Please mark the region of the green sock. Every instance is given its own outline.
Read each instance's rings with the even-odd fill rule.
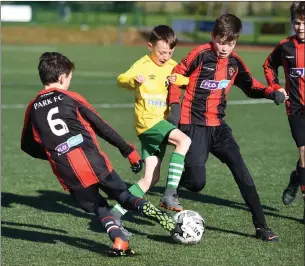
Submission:
[[[133,185],[128,190],[135,196],[142,198],[144,195],[145,194],[139,185],[137,183]],[[123,208],[120,204],[117,203],[111,210],[121,215],[121,216],[125,214],[127,211],[127,210]]]
[[[168,187],[172,188],[177,189],[181,178],[184,167],[184,162],[185,156],[181,154],[174,152],[173,153],[170,160],[168,172],[167,183],[167,189]]]
[[[136,183],[130,187],[129,190],[133,195],[141,198],[143,197],[145,193],[138,184],[139,183]]]

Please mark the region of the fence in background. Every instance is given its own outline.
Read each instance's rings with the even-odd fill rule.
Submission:
[[[214,23],[215,17],[222,13],[230,11],[230,6],[226,1],[222,4],[216,2],[198,3],[178,3],[157,2],[148,4],[141,2],[5,2],[5,5],[26,5],[31,7],[31,21],[26,23],[33,25],[44,25],[48,27],[60,26],[61,27],[73,27],[83,25],[92,27],[111,26],[119,27],[123,30],[127,27],[135,27],[142,31],[149,31],[154,25],[163,24],[171,25],[178,34],[180,40],[200,42],[210,39],[210,33]],[[285,18],[274,16],[274,10],[268,13],[260,11],[265,17],[243,17],[243,30],[240,42],[257,44],[258,43],[276,43],[281,39],[291,34],[291,27],[288,16]],[[248,11],[245,15],[253,15],[255,6],[250,3],[247,7]],[[5,22],[1,25],[14,25],[18,22],[11,23]],[[5,16],[1,10],[1,18]],[[199,10],[195,10],[196,4]]]

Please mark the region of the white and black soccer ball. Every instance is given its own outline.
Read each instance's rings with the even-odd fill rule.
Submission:
[[[191,210],[185,210],[175,214],[173,217],[176,223],[175,229],[172,231],[171,235],[173,239],[177,242],[181,244],[188,244],[186,245],[194,244],[198,243],[201,239],[203,235],[205,232],[205,222],[203,218],[196,212]]]

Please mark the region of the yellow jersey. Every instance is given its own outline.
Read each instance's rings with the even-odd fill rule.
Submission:
[[[129,70],[124,73],[119,75],[117,79],[119,86],[126,88],[130,90],[135,90],[135,128],[138,135],[146,131],[162,120],[167,118],[168,112],[167,98],[168,92],[168,87],[169,83],[168,78],[171,74],[173,69],[178,63],[171,59],[161,66],[156,65],[147,54],[133,64]],[[175,83],[180,86],[188,84],[189,78],[176,73],[177,77]],[[139,75],[145,76],[145,81],[141,84],[135,83],[135,77]]]

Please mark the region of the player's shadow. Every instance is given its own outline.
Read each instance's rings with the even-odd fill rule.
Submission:
[[[1,236],[9,238],[29,241],[41,243],[53,244],[57,244],[57,242],[61,242],[74,247],[83,249],[100,254],[105,255],[109,247],[101,243],[86,239],[58,234],[51,233],[31,230],[16,228],[15,226],[22,227],[28,227],[37,229],[48,230],[54,232],[63,233],[67,233],[63,230],[45,227],[41,227],[36,225],[5,222],[2,221],[1,230]],[[13,226],[15,227],[9,227]]]
[[[230,207],[236,209],[242,210],[249,211],[249,209],[246,205],[245,203],[238,202],[225,199],[205,194],[204,194],[193,192],[184,189],[180,191],[179,196],[180,198],[189,200],[203,202],[201,203],[208,204],[212,204],[214,205]],[[303,222],[303,220],[295,217],[281,215],[277,213],[273,213],[275,212],[279,212],[280,211],[276,208],[270,206],[264,205],[262,205],[264,210],[265,215],[291,220],[298,222]],[[164,187],[158,186],[153,186],[148,193],[150,195],[162,194],[164,191]]]
[[[89,214],[80,209],[73,199],[70,194],[54,191],[42,190],[38,190],[39,195],[35,196],[20,195],[12,193],[5,192],[1,193],[1,203],[2,207],[11,208],[16,204],[28,206],[42,211],[63,214],[69,214],[79,218],[86,218],[91,220],[89,223],[89,229],[97,232],[101,232],[101,227],[94,214]],[[153,226],[154,222],[142,217],[131,211],[124,215],[124,220],[128,221],[142,225],[146,225]],[[126,229],[132,233],[137,234],[142,234],[142,233],[132,228],[126,227]]]
[[[68,233],[67,231],[60,229],[52,228],[44,226],[39,225],[35,225],[22,223],[11,222],[1,221],[1,226],[5,225],[6,226],[12,226],[25,227],[29,227],[37,229],[51,231],[59,233],[63,233],[64,234]]]
[[[4,192],[1,193],[2,198],[1,199],[1,207],[12,208],[14,204],[23,205],[47,212],[57,213],[64,214],[70,214],[76,217],[83,218],[90,218],[91,214],[86,213],[80,209],[78,207],[71,196],[67,193],[63,193],[55,191],[38,190],[39,195],[35,196],[20,195],[12,193]]]
[[[254,233],[253,235],[236,231],[224,229],[219,228],[211,226],[205,226],[205,229],[208,231],[216,231],[221,233],[232,234],[245,237],[255,238]],[[160,235],[148,235],[147,238],[151,239],[158,242],[173,244],[179,244],[176,242],[171,238],[165,238],[164,236]]]
[[[199,201],[203,203],[213,204],[217,205],[230,207],[240,209],[247,209],[247,208],[246,204],[229,200],[220,198],[218,197],[212,196],[205,194],[201,194],[196,192],[192,192],[185,189],[183,189],[179,191],[179,197],[186,199],[195,201]],[[148,193],[149,194],[159,193],[163,193],[165,188],[163,187],[157,186],[153,186]],[[276,211],[278,211],[278,209],[269,206],[263,205],[262,205],[265,210]]]

